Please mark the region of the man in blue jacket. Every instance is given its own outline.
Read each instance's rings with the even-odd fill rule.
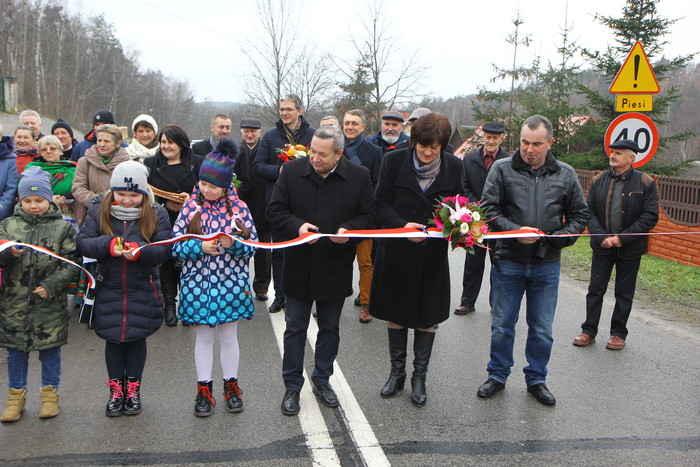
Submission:
[[[636,280],[642,256],[647,252],[648,236],[618,235],[623,234],[648,233],[658,222],[658,196],[655,181],[648,175],[634,169],[633,164],[640,149],[634,140],[620,140],[610,145],[610,169],[594,177],[588,195],[587,202],[591,215],[588,226],[591,235],[590,244],[593,251],[589,286],[586,298],[586,319],[582,326],[582,332],[572,341],[575,346],[585,347],[595,342],[603,301],[614,266],[616,271],[615,288],[615,304],[612,316],[610,332],[611,336],[606,346],[609,350],[620,350],[624,347],[628,331],[626,325],[630,314],[635,291]]]
[[[282,168],[283,160],[279,158],[279,154],[287,144],[309,146],[315,130],[302,116],[303,106],[300,97],[291,93],[281,98],[279,109],[280,120],[276,122],[275,126],[266,132],[263,136],[253,163],[254,169],[259,176],[267,181],[265,203],[269,204],[275,184]],[[272,251],[272,268],[275,299],[267,310],[272,313],[281,311],[286,305],[285,295],[281,288],[283,255],[283,250],[276,249]],[[282,241],[283,236],[279,228],[271,223],[272,238],[273,242]]]

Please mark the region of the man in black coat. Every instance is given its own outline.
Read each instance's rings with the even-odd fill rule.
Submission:
[[[245,196],[241,194],[241,199],[246,202],[251,212],[260,242],[271,242],[271,237],[270,225],[265,216],[266,203],[265,198],[267,182],[256,174],[253,164],[259,145],[261,130],[261,120],[250,118],[243,118],[240,123],[242,140],[241,145],[241,163],[246,165],[249,169],[249,189]],[[255,275],[252,283],[252,287],[257,299],[263,301],[268,300],[267,291],[272,278],[271,273],[271,250],[261,248],[256,251],[254,258]]]
[[[377,183],[383,156],[382,149],[368,142],[362,135],[366,128],[366,117],[362,110],[356,109],[346,112],[343,118],[343,133],[345,137],[344,156],[350,160],[369,169],[373,192]],[[361,306],[359,321],[366,324],[373,319],[369,313],[369,302],[373,268],[372,261],[372,251],[373,243],[370,238],[357,243],[357,259],[360,272],[359,294],[355,300],[355,304]]]
[[[210,127],[211,135],[209,139],[200,141],[192,145],[192,149],[193,153],[205,157],[215,148],[218,141],[222,138],[228,138],[231,134],[231,118],[223,114],[218,114],[212,117]]]
[[[465,173],[465,190],[464,195],[472,202],[480,201],[487,174],[493,162],[511,156],[500,147],[505,138],[505,126],[498,122],[487,122],[482,125],[483,134],[482,139],[483,146],[479,149],[464,155],[463,162]],[[453,312],[457,315],[464,315],[474,311],[476,301],[480,292],[485,266],[486,248],[474,248],[474,255],[466,254],[463,276],[463,289],[459,306]]]
[[[297,95],[289,94],[281,97],[279,110],[280,118],[276,125],[264,134],[253,163],[254,168],[259,176],[267,181],[266,194],[266,203],[270,202],[274,186],[280,174],[283,162],[279,157],[280,152],[287,144],[308,146],[315,131],[304,118],[302,114],[303,108],[301,100]],[[271,313],[280,312],[285,306],[285,296],[281,286],[282,276],[283,250],[277,249],[272,251],[272,269],[275,298],[267,310]],[[283,237],[280,231],[271,223],[272,239],[276,242],[281,241]]]
[[[658,195],[655,181],[648,175],[634,169],[633,164],[640,149],[634,140],[621,140],[609,145],[611,151],[609,155],[611,169],[598,175],[593,180],[586,200],[591,216],[588,223],[589,233],[599,235],[591,237],[590,244],[593,251],[589,286],[586,298],[586,319],[582,326],[582,332],[573,341],[573,345],[584,347],[594,342],[598,329],[603,301],[614,266],[616,271],[615,288],[615,300],[610,329],[611,336],[605,348],[612,350],[620,350],[624,347],[628,331],[626,325],[630,314],[635,291],[636,280],[642,256],[648,249],[648,237],[622,234],[648,233],[658,222]]]
[[[311,309],[315,302],[319,329],[315,352],[315,365],[312,375],[313,390],[322,404],[332,408],[338,406],[338,399],[329,382],[339,345],[339,321],[345,298],[352,294],[353,265],[356,242],[343,238],[330,237],[287,249],[285,253],[283,272],[283,289],[286,295],[286,329],[284,335],[283,375],[286,391],[281,408],[284,415],[296,415],[299,411],[299,393],[304,383],[304,352]],[[347,230],[375,228],[376,220],[369,171],[343,157],[343,133],[332,127],[323,127],[316,131],[311,142],[309,156],[287,162],[281,172],[267,211],[269,221],[280,229],[286,240],[311,232],[341,234]]]

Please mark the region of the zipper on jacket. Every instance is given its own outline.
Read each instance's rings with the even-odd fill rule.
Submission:
[[[127,292],[126,288],[127,278],[126,272],[127,268],[127,262],[125,258],[122,258],[122,330],[120,338],[120,342],[125,342],[126,329],[127,319]],[[127,222],[123,220],[123,234],[126,232]]]

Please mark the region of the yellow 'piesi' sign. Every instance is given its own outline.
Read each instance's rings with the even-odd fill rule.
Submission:
[[[640,42],[636,42],[628,56],[617,74],[610,87],[609,92],[615,94],[653,94],[658,93],[660,89],[652,68]]]

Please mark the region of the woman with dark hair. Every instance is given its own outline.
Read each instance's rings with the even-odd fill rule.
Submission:
[[[200,168],[204,158],[193,153],[190,148],[190,140],[184,129],[177,125],[167,125],[161,131],[158,137],[160,146],[155,155],[144,159],[144,165],[149,169],[148,183],[159,190],[173,194],[167,198],[156,196],[156,201],[164,206],[173,226],[185,201],[189,198],[198,180]],[[164,262],[161,268],[161,289],[164,299],[164,312],[166,326],[177,326],[176,301],[180,272],[175,259]]]
[[[406,377],[406,363],[408,328],[414,329],[414,369],[411,380],[412,389],[411,398],[413,404],[420,407],[427,402],[425,379],[435,336],[436,325],[449,317],[450,305],[450,286],[447,243],[443,238],[413,238],[379,241],[371,288],[370,315],[388,322],[388,332],[391,367],[390,377],[379,393],[383,397],[390,397],[403,388]],[[409,147],[387,153],[384,157],[375,194],[376,208],[384,228],[412,228],[423,230],[432,217],[434,206],[442,197],[458,195],[463,191],[463,165],[457,157],[445,152],[451,132],[450,122],[440,114],[430,113],[416,120],[412,128]]]

